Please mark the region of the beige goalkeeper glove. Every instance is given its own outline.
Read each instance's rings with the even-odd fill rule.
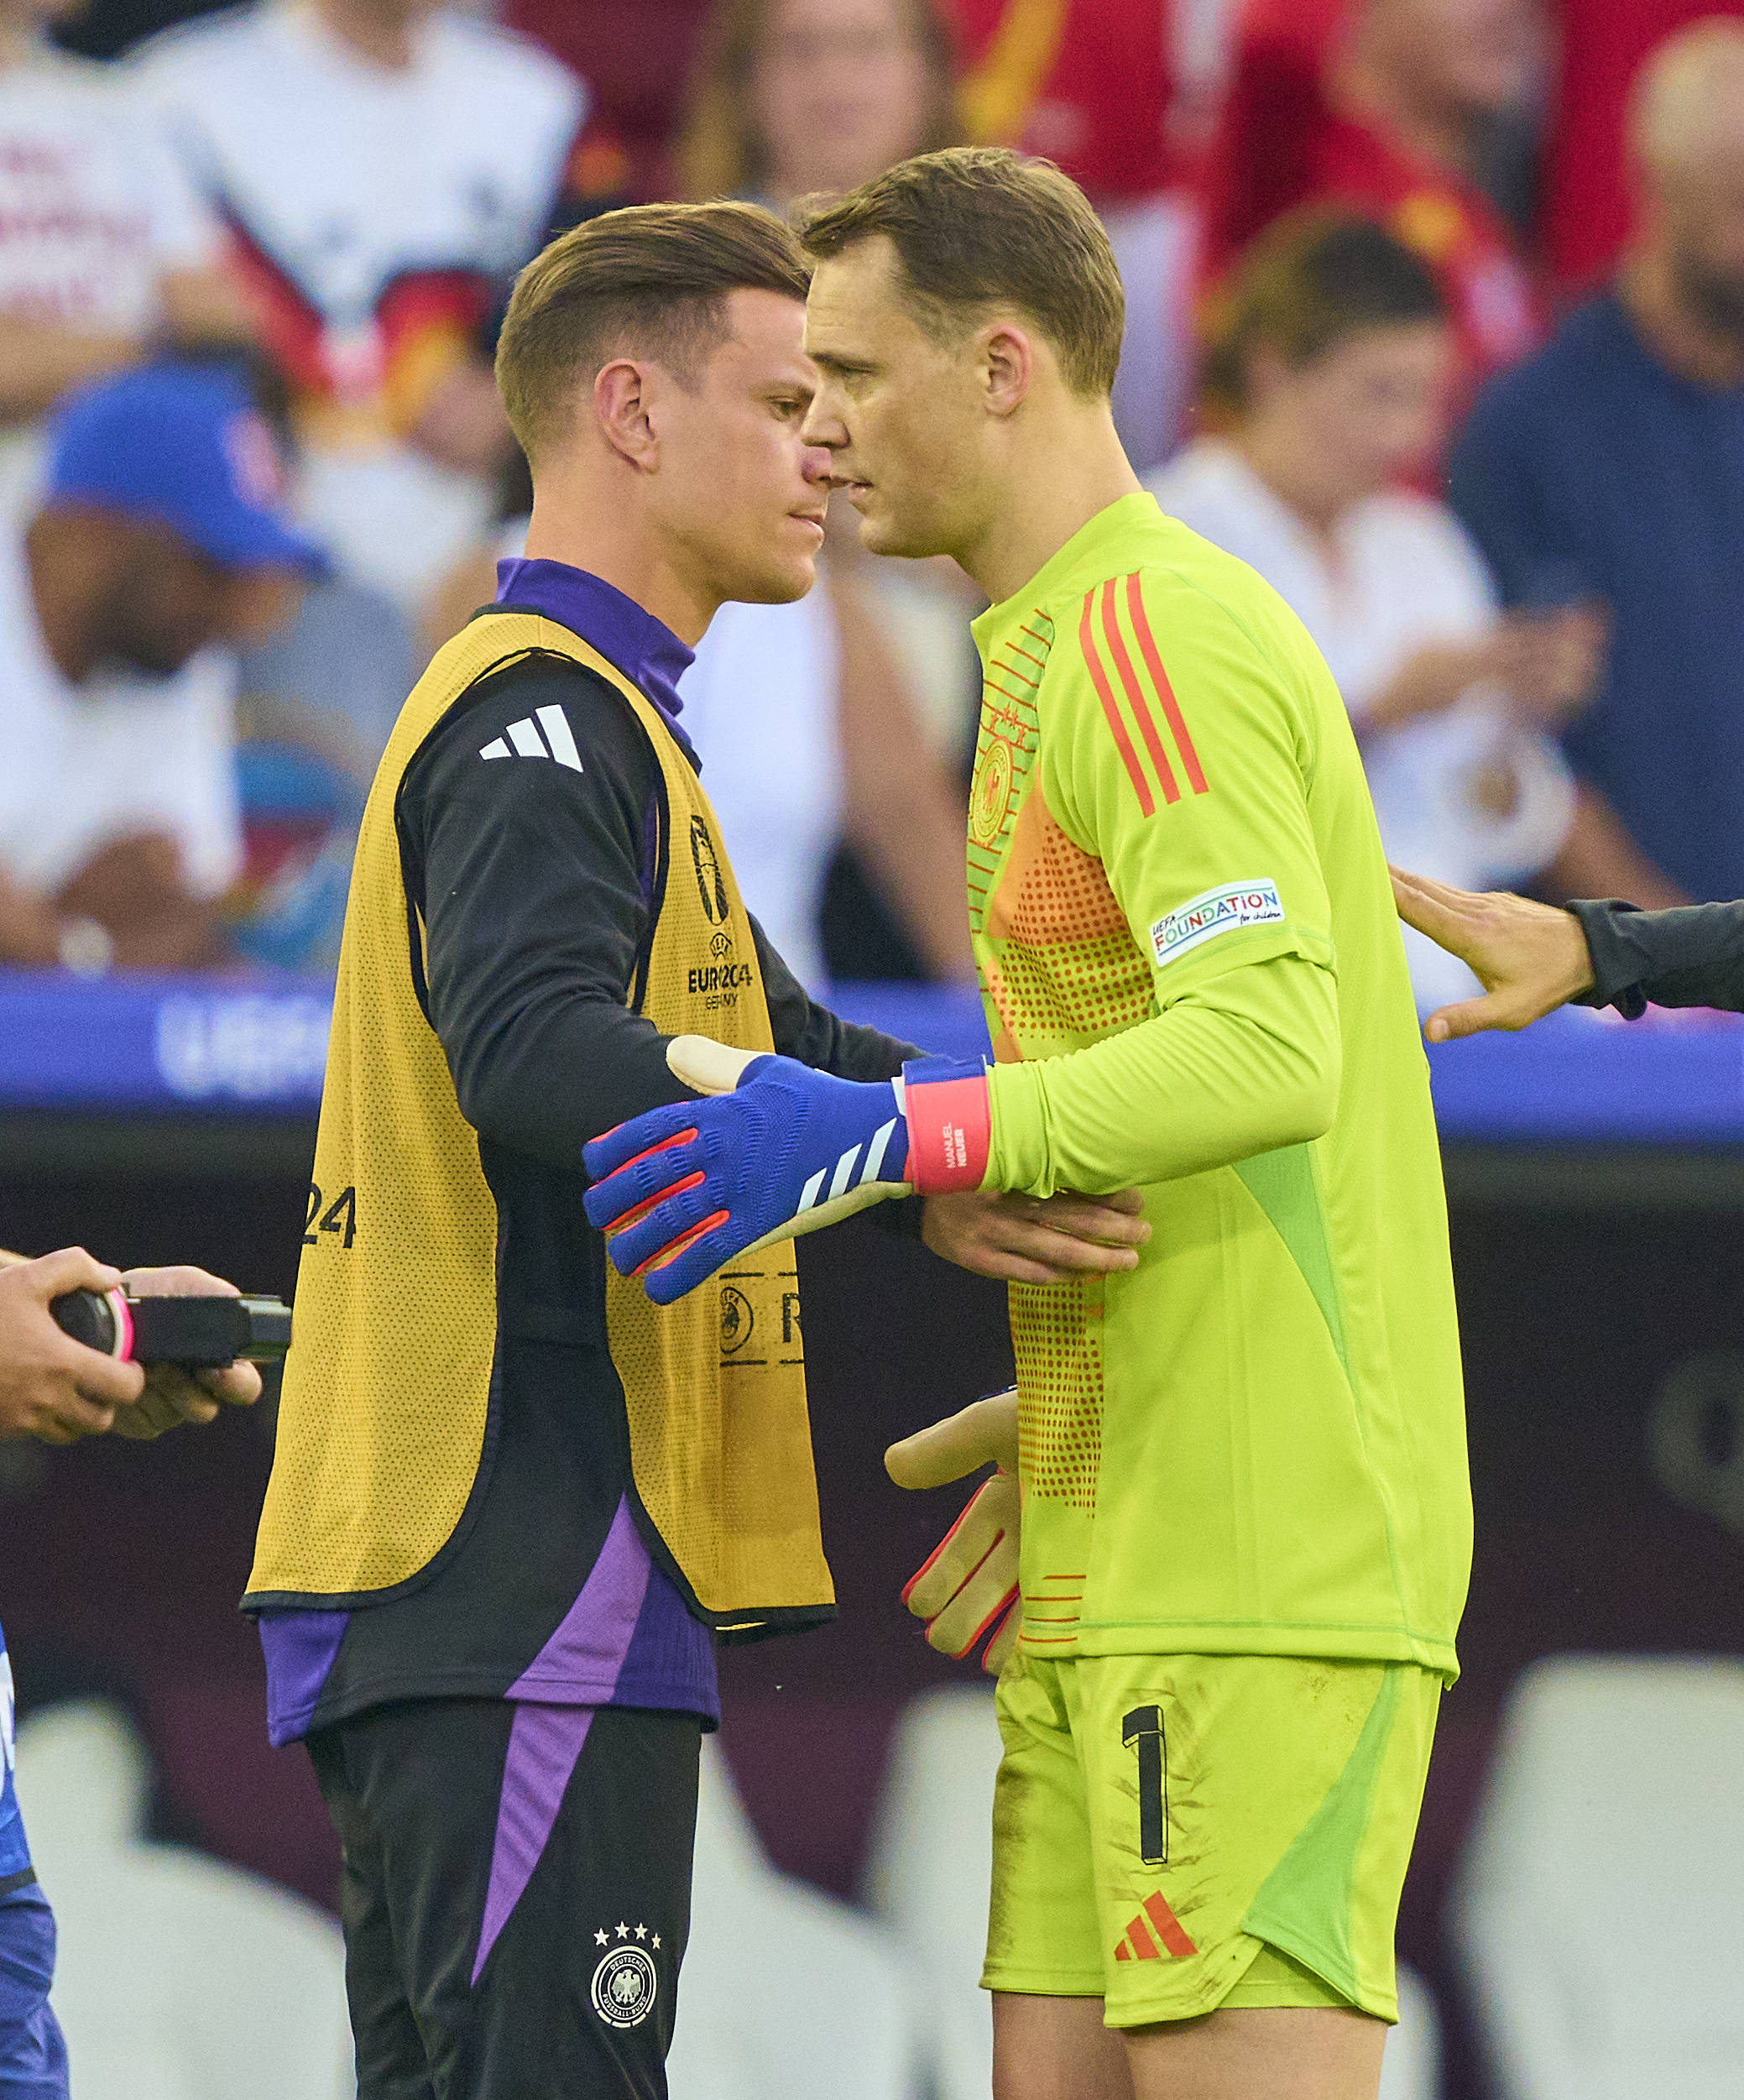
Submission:
[[[1021,1624],[1019,1584],[1021,1503],[1017,1465],[1017,1401],[1015,1389],[985,1398],[891,1446],[885,1455],[887,1471],[899,1486],[917,1490],[945,1486],[992,1462],[998,1469],[984,1481],[943,1539],[901,1593],[909,1611],[926,1622],[926,1638],[936,1650],[960,1659],[993,1630],[982,1659],[983,1669],[996,1676],[1015,1645]]]

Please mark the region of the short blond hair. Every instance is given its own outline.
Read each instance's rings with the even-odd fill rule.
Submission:
[[[1082,190],[1052,164],[999,148],[959,147],[911,158],[802,221],[799,237],[807,255],[826,260],[880,234],[890,240],[897,257],[902,289],[919,324],[942,340],[958,340],[982,317],[1004,307],[1030,321],[1054,350],[1068,386],[1082,397],[1108,395],[1118,369],[1125,320],[1124,286],[1107,233]]]
[[[567,426],[577,393],[613,356],[640,355],[658,363],[690,386],[702,362],[728,337],[726,298],[735,290],[767,290],[804,302],[810,275],[792,231],[770,212],[751,204],[642,205],[602,215],[560,236],[521,271],[510,299],[495,356],[496,379],[515,435],[532,464]]]

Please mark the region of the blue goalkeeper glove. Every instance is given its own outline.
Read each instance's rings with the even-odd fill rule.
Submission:
[[[583,1199],[589,1222],[608,1234],[610,1259],[621,1274],[642,1277],[650,1298],[669,1305],[734,1258],[765,1244],[828,1225],[875,1202],[910,1194],[979,1188],[986,1171],[989,1123],[986,1076],[980,1063],[929,1058],[909,1061],[901,1079],[869,1084],[842,1080],[783,1057],[731,1052],[702,1037],[674,1038],[667,1058],[677,1078],[713,1098],[662,1107],[634,1118],[585,1146],[584,1163],[594,1183]]]

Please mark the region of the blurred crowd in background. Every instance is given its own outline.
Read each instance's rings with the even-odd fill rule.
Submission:
[[[507,0],[501,18],[436,0],[263,0],[209,13],[191,0],[0,0],[0,961],[44,969],[329,967],[336,955],[355,818],[399,705],[429,656],[493,590],[495,559],[520,551],[530,489],[490,376],[493,335],[514,273],[554,232],[622,203],[667,196],[795,199],[846,190],[914,151],[973,139],[1050,155],[1104,212],[1128,286],[1128,329],[1115,409],[1130,452],[1166,509],[1254,565],[1296,609],[1329,661],[1351,712],[1392,857],[1455,883],[1669,903],[1744,893],[1744,14],[1669,0]],[[843,512],[810,599],[723,610],[681,690],[750,906],[804,979],[966,976],[960,807],[979,697],[970,590],[955,570],[868,557]],[[1412,959],[1426,1003],[1458,989],[1460,967],[1423,944]]]

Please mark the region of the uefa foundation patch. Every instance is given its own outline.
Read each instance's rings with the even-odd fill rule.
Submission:
[[[1263,879],[1219,886],[1187,901],[1151,925],[1150,934],[1156,961],[1160,968],[1213,938],[1250,926],[1282,922],[1286,917],[1274,880]]]

